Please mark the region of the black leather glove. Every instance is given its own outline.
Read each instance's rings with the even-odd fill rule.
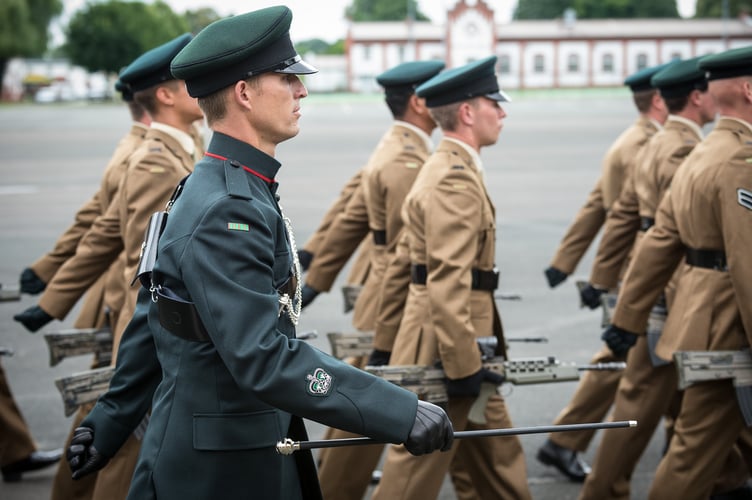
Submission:
[[[504,382],[504,377],[497,373],[491,371],[485,368],[481,368],[478,372],[470,376],[458,379],[447,379],[447,395],[451,397],[477,397],[480,393],[481,384],[484,382],[489,382],[495,385],[499,385]]]
[[[550,267],[546,269],[545,268],[544,272],[550,287],[553,288],[565,281],[569,275],[558,269],[553,267]]]
[[[454,432],[452,424],[448,416],[443,409],[431,403],[425,401],[419,400],[414,424],[404,444],[408,452],[416,456],[430,453],[438,449],[445,452],[451,448],[454,436]]]
[[[613,325],[609,325],[604,331],[601,336],[602,340],[606,343],[615,356],[620,357],[626,355],[628,351],[637,341],[637,335]]]
[[[374,366],[381,366],[386,365],[389,363],[391,352],[374,349],[371,353],[367,362],[367,365]]]
[[[23,324],[28,331],[35,332],[53,320],[54,318],[47,313],[39,306],[33,306],[20,313],[13,316],[13,319]]]
[[[40,293],[46,288],[46,283],[40,279],[36,273],[30,268],[25,268],[22,272],[19,280],[21,292],[33,295]]]
[[[301,292],[302,297],[301,298],[301,308],[305,308],[308,305],[315,299],[319,292],[313,288],[307,285],[304,285]]]
[[[580,290],[580,296],[582,303],[591,309],[597,309],[601,304],[600,298],[602,294],[606,292],[606,290],[593,287],[589,282]]]
[[[75,481],[88,474],[102,469],[108,463],[109,458],[104,456],[97,451],[93,444],[94,436],[94,429],[87,427],[77,427],[74,431],[70,444],[67,450],[66,457],[72,472],[72,477]]]
[[[310,265],[313,258],[313,254],[308,251],[302,249],[297,251],[298,260],[299,260],[301,267],[303,271],[307,271]]]

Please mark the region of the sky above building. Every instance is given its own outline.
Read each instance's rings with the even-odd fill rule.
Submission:
[[[293,12],[293,22],[291,28],[291,38],[295,41],[317,38],[332,42],[345,37],[347,26],[343,11],[351,4],[353,0],[253,0],[249,1],[229,0],[163,0],[175,11],[179,13],[204,7],[211,7],[221,15],[237,14],[270,6],[282,4],[287,5]],[[418,0],[419,9],[435,22],[444,23],[447,10],[456,4],[457,0]],[[487,4],[495,11],[497,22],[504,23],[510,20],[517,0],[486,0]],[[55,39],[62,37],[62,27],[75,11],[85,5],[86,0],[64,0],[64,13],[58,23]],[[694,14],[695,0],[678,0],[679,13],[685,18]],[[467,0],[470,4],[476,0]]]

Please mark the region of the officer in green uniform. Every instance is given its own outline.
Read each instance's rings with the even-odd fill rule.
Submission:
[[[200,32],[174,59],[171,66],[174,77],[185,80],[190,95],[197,97],[214,134],[204,159],[199,162],[174,203],[159,243],[158,259],[151,276],[155,303],[147,290],[141,292],[136,312],[122,339],[117,368],[108,393],[101,398],[68,449],[68,459],[75,477],[96,469],[112,455],[152,404],[152,412],[128,498],[192,499],[221,498],[321,498],[311,452],[297,452],[292,457],[276,454],[275,444],[286,437],[306,439],[303,417],[387,442],[404,444],[415,455],[451,447],[453,431],[446,413],[436,406],[419,402],[412,393],[337,360],[295,338],[295,327],[300,309],[299,272],[291,226],[279,208],[275,176],[281,165],[274,157],[277,144],[297,135],[302,100],[308,93],[297,75],[316,72],[294,50],[288,32],[292,17],[289,8],[276,6],[217,21]]]

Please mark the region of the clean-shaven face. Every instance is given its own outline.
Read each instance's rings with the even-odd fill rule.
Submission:
[[[276,145],[297,135],[299,131],[299,119],[301,115],[300,100],[309,94],[298,76],[293,74],[275,73],[266,73],[259,76],[257,81],[252,85],[251,96],[251,117],[252,123],[261,141]]]
[[[481,147],[492,145],[496,143],[503,127],[503,119],[507,116],[499,102],[485,97],[477,99],[474,106],[478,140],[478,146]]]

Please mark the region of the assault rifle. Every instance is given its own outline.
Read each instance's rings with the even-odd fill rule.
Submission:
[[[77,373],[66,377],[62,377],[55,380],[55,384],[61,394],[63,400],[65,417],[67,417],[73,414],[80,405],[96,401],[100,396],[108,390],[110,381],[114,372],[114,367],[106,367]]]
[[[343,333],[335,332],[331,332],[326,335],[330,343],[332,355],[340,360],[349,357],[369,356],[373,349],[373,342],[374,336],[373,332]],[[548,339],[545,337],[515,337],[504,339],[508,342],[528,342],[547,343]]]
[[[108,327],[99,329],[74,329],[64,330],[54,333],[48,333],[43,336],[48,345],[50,358],[50,366],[54,366],[64,359],[70,357],[88,354],[95,354],[99,364],[105,366],[110,364],[112,355],[113,343],[112,331]]]
[[[55,384],[61,394],[63,400],[65,415],[69,416],[75,412],[78,406],[95,401],[108,390],[110,380],[114,372],[114,367],[106,366],[106,367],[75,373],[69,376],[56,379]],[[297,337],[302,340],[309,340],[317,338],[317,332],[314,330],[299,333]],[[111,352],[111,348],[106,352]]]
[[[679,351],[674,353],[674,360],[678,373],[678,385],[680,390],[701,382],[731,379],[736,391],[737,400],[747,426],[752,425],[752,357],[748,348],[737,351]]]
[[[11,286],[0,283],[0,302],[11,301],[20,301],[21,295],[20,288],[17,286]]]
[[[482,367],[505,377],[503,381],[516,385],[521,385],[573,381],[578,380],[580,371],[589,370],[620,370],[626,367],[624,362],[604,363],[583,366],[559,361],[554,356],[521,358],[506,361],[503,357],[494,357],[484,360]],[[365,370],[386,380],[401,386],[417,394],[419,398],[435,404],[444,403],[448,400],[445,383],[446,378],[443,369],[438,367],[415,365],[403,365],[401,366],[366,366]],[[497,386],[490,383],[482,383],[481,392],[470,411],[469,417],[472,422],[485,423],[484,410],[491,395],[497,391]]]
[[[343,294],[344,302],[344,313],[348,313],[354,308],[357,298],[363,287],[360,285],[344,285],[341,289]],[[494,298],[498,300],[504,300],[517,301],[521,300],[521,296],[518,294],[507,294],[495,293]]]
[[[651,310],[648,320],[646,335],[648,346],[648,350],[652,365],[656,367],[670,363],[655,354],[655,349],[659,340],[665,324],[668,312],[663,294]],[[605,328],[610,325],[615,308],[618,296],[616,292],[606,292],[600,296],[602,308],[602,317],[601,326]],[[577,281],[576,285],[579,291],[587,284],[585,281]],[[585,307],[582,303],[580,307]]]

